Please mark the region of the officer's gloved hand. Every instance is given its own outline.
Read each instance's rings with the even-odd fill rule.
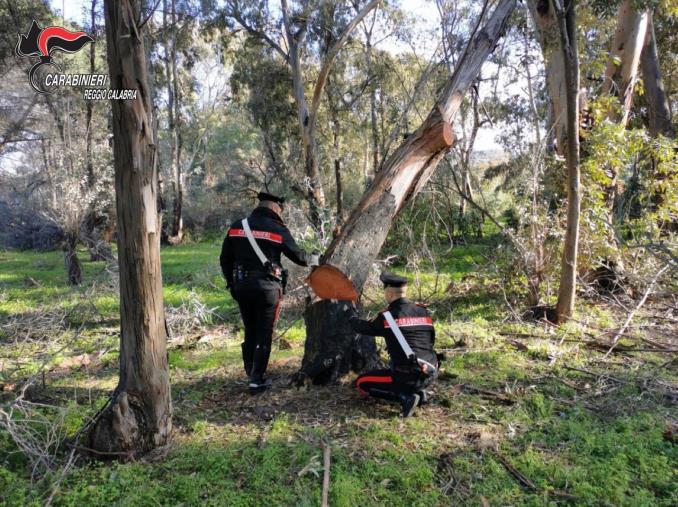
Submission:
[[[315,267],[319,265],[320,257],[320,252],[316,251],[313,251],[310,256],[309,264],[308,262],[309,267]]]
[[[344,301],[345,302],[340,302],[342,311],[345,318],[348,318],[352,316],[356,313],[356,310],[354,305],[352,302],[348,302]]]

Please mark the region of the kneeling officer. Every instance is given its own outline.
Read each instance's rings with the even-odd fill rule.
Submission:
[[[287,273],[281,266],[281,253],[296,264],[303,266],[314,266],[318,264],[318,254],[308,254],[299,248],[281,217],[285,199],[261,191],[258,195],[259,205],[248,217],[234,222],[228,230],[224,240],[220,257],[221,268],[229,289],[239,306],[245,330],[245,338],[242,344],[242,352],[245,371],[249,378],[249,389],[252,394],[265,391],[271,383],[265,376],[270,354],[273,331],[286,281]]]
[[[391,362],[391,368],[372,370],[362,374],[356,379],[356,385],[362,395],[368,395],[401,403],[403,417],[408,417],[413,414],[417,406],[426,401],[425,389],[436,379],[438,367],[438,360],[434,350],[435,332],[431,316],[427,309],[411,302],[406,297],[407,278],[390,273],[382,273],[380,280],[384,283],[385,297],[390,306],[371,321],[361,320],[354,306],[344,305],[345,314],[354,331],[361,334],[384,337]]]

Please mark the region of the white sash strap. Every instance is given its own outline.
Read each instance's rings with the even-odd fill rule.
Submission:
[[[242,220],[242,225],[246,236],[255,253],[259,259],[263,266],[265,266],[269,263],[268,259],[262,251],[256,241],[249,226],[247,218]]]
[[[413,351],[406,340],[403,334],[392,315],[388,310],[382,314],[388,323],[391,330],[394,334],[407,358],[415,357],[418,363],[427,374],[433,374],[437,368],[427,361],[417,358]],[[431,371],[427,371],[429,367]]]
[[[413,351],[406,340],[403,334],[392,315],[389,311],[385,311],[383,315],[388,323],[391,330],[394,334],[407,358],[409,358],[415,355]]]

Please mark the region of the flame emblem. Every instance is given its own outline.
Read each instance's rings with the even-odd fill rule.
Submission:
[[[52,61],[52,54],[57,51],[68,53],[74,53],[78,51],[89,42],[94,42],[93,38],[85,32],[73,32],[59,26],[50,26],[43,28],[34,20],[27,34],[20,34],[15,50],[17,57],[37,57],[41,59],[29,70],[29,80],[31,85],[36,92],[43,94],[52,93],[38,87],[35,81],[35,73],[42,65],[50,65],[56,67],[60,72],[61,68]]]

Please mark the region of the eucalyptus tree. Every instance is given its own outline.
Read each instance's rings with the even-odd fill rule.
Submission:
[[[96,421],[90,433],[90,447],[97,453],[132,456],[166,444],[170,440],[172,410],[166,345],[167,335],[163,304],[160,258],[160,221],[157,209],[158,184],[156,142],[154,135],[152,112],[140,0],[104,0],[108,61],[111,87],[117,89],[132,89],[137,91],[136,99],[112,101],[116,203],[118,218],[118,258],[120,277],[120,368],[119,381],[109,405]]]

